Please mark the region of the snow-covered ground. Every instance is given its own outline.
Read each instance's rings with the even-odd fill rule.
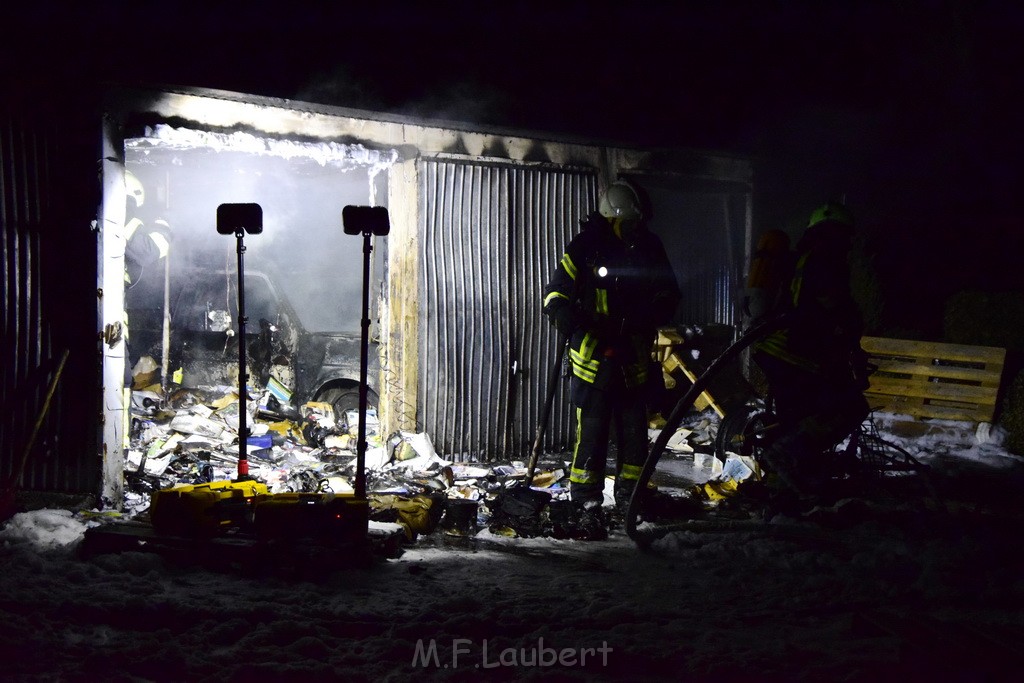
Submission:
[[[0,532],[0,681],[91,681],[466,680],[475,679],[775,681],[1018,681],[1024,658],[1024,561],[1017,553],[1024,515],[1013,510],[1024,490],[1022,460],[1000,448],[998,433],[977,435],[954,425],[945,435],[902,441],[909,449],[995,505],[923,506],[917,503],[825,516],[825,521],[785,520],[761,530],[723,533],[673,532],[641,551],[619,530],[606,542],[507,538],[484,531],[474,538],[423,535],[398,558],[378,561],[368,568],[339,569],[314,580],[287,575],[213,571],[177,563],[148,552],[104,554],[86,560],[76,552],[88,527],[99,523],[100,514],[50,509],[18,514]],[[665,471],[680,478],[695,475],[691,456],[665,458]]]

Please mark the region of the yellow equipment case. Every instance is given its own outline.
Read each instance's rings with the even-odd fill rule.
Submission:
[[[280,493],[258,497],[255,502],[253,527],[257,539],[264,540],[308,539],[329,544],[365,540],[369,519],[369,507],[367,499],[357,497],[353,494],[315,493]]]
[[[194,537],[211,537],[223,534],[233,529],[242,529],[251,526],[254,503],[258,497],[269,495],[267,485],[256,481],[230,481],[225,480],[193,485],[180,485],[156,491],[152,495],[150,510],[150,520],[154,530],[161,534]]]
[[[316,493],[288,493],[270,494],[266,485],[255,481],[217,481],[196,485],[181,485],[154,492],[148,520],[136,519],[117,524],[106,524],[87,530],[82,552],[87,556],[108,552],[141,551],[160,554],[174,561],[196,562],[217,569],[241,569],[254,572],[283,571],[312,576],[341,567],[366,566],[376,558],[400,557],[406,536],[400,524],[369,527],[369,501],[352,494]]]
[[[218,481],[196,485],[181,485],[153,492],[150,511],[150,522],[157,533],[172,536],[207,538],[229,534],[254,535],[257,540],[312,540],[325,543],[351,542],[365,539],[369,517],[369,502],[352,494],[314,493],[288,493],[270,494],[266,485],[258,481]]]

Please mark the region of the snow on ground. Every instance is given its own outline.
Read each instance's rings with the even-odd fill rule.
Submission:
[[[1024,660],[1024,561],[1017,554],[1020,520],[1006,504],[995,514],[975,506],[950,513],[910,504],[819,523],[785,519],[767,532],[672,532],[642,551],[618,530],[605,542],[505,538],[484,531],[474,538],[423,535],[397,559],[379,560],[367,568],[338,569],[316,579],[269,573],[214,572],[139,551],[82,558],[76,551],[87,527],[100,523],[101,515],[50,509],[18,514],[0,532],[0,681],[317,681],[478,680],[919,681],[1012,681]],[[926,437],[901,442],[937,466],[954,468],[964,487],[1003,501],[1021,495],[1021,459],[1004,452],[996,438],[961,433],[941,439]],[[668,457],[665,469],[675,477],[692,473],[692,460]]]

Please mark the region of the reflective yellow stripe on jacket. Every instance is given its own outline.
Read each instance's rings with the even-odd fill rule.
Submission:
[[[770,334],[764,339],[755,344],[754,348],[786,362],[813,372],[819,369],[818,364],[802,356],[792,353],[789,349],[789,337],[787,329],[780,329]],[[809,253],[801,256],[796,265],[795,272],[790,284],[791,301],[793,308],[797,307],[802,289],[803,277],[803,272]]]
[[[543,301],[543,306],[546,307],[553,299],[558,298],[562,298],[568,301],[569,297],[565,294],[557,291],[552,291]]]
[[[600,363],[598,359],[592,358],[597,345],[598,339],[589,333],[586,333],[578,350],[570,347],[569,352],[570,359],[574,375],[589,383],[594,383]]]
[[[609,315],[608,304],[608,293],[606,289],[595,289],[595,308],[597,313],[603,315]]]
[[[568,253],[564,253],[560,261],[560,266],[573,281],[575,281],[578,270]],[[558,297],[569,301],[569,297],[567,293],[559,291],[552,291],[543,299],[543,306],[547,307],[550,302]]]
[[[568,253],[564,253],[562,257],[560,264],[572,280],[575,280],[577,275],[577,268]]]

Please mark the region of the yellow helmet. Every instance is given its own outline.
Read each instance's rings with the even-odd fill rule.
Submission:
[[[126,171],[125,176],[125,186],[128,199],[134,201],[135,207],[138,208],[143,206],[145,199],[145,193],[143,185],[135,175],[131,171]]]
[[[853,215],[845,205],[834,201],[830,201],[815,210],[810,217],[807,228],[809,228],[824,222],[835,222],[850,228],[854,227]]]

